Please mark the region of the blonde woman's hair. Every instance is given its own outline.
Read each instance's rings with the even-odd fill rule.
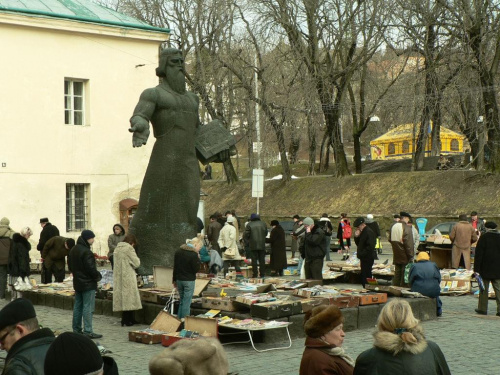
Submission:
[[[25,227],[21,229],[20,234],[23,236],[29,235],[30,237],[33,233],[32,231],[29,227]]]
[[[411,331],[418,326],[419,322],[413,314],[411,307],[408,302],[402,299],[397,298],[393,299],[384,306],[378,318],[377,327],[379,331],[385,331],[400,335],[403,341],[410,343],[416,343],[416,339]]]

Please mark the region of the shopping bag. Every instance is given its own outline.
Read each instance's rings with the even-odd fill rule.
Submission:
[[[478,284],[479,288],[481,292],[485,290],[485,287],[484,282],[482,278],[479,274],[480,273],[475,272],[474,275]]]
[[[404,281],[407,285],[409,282],[409,275],[411,268],[413,265],[413,263],[409,263],[405,266],[404,273]]]

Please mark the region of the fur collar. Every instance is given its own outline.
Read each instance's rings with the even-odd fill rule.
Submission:
[[[403,341],[400,335],[394,333],[383,331],[378,332],[374,333],[374,346],[391,353],[394,355],[396,355],[401,352],[407,352],[413,354],[418,354],[423,352],[427,347],[427,342],[425,338],[421,327],[418,326],[408,331],[413,334],[417,341],[415,344],[411,343],[407,343]]]
[[[27,239],[18,233],[14,233],[13,237],[13,241],[17,243],[21,243],[29,250],[31,249],[31,245]]]
[[[196,250],[192,247],[191,247],[186,244],[182,244],[180,247],[181,250],[191,251],[196,253]]]

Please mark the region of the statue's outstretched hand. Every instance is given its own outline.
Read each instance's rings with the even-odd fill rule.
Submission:
[[[140,147],[146,144],[150,134],[149,125],[148,121],[140,117],[135,117],[131,119],[131,126],[128,131],[133,133],[132,144],[133,142],[133,147]]]

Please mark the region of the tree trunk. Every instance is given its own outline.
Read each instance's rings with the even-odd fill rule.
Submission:
[[[310,176],[315,175],[316,147],[317,149],[316,135],[316,131],[312,117],[310,111],[308,111],[306,116],[307,122],[307,129],[308,137],[309,151],[308,166],[308,170],[307,174]]]

